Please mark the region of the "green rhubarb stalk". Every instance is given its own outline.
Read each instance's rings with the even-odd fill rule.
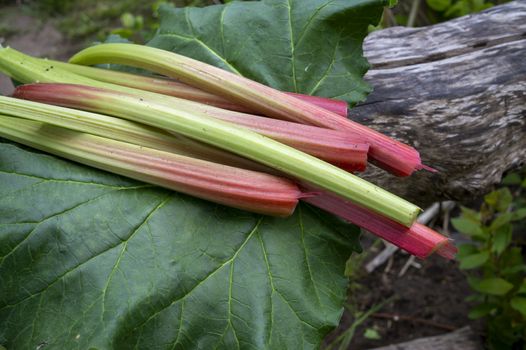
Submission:
[[[281,142],[328,161],[350,171],[363,171],[366,166],[369,146],[360,139],[349,138],[347,134],[336,130],[327,130],[322,128],[277,120],[234,112],[174,97],[135,89],[124,86],[102,82],[81,76],[62,69],[52,61],[30,57],[10,48],[0,49],[0,69],[13,78],[24,83],[33,82],[55,82],[88,85],[126,92],[154,100],[158,102],[198,111],[205,113],[212,117],[217,118],[238,124]]]
[[[91,135],[41,123],[0,114],[0,136],[74,161],[101,169],[229,206],[262,214],[278,216],[288,216],[292,214],[302,194],[298,187],[290,180],[272,175],[228,166],[205,161],[145,147]]]
[[[296,178],[338,195],[348,200],[394,220],[408,227],[414,222],[420,209],[407,201],[341,169],[295,149],[256,133],[210,117],[194,108],[187,108],[183,105],[171,106],[117,91],[77,85],[51,84],[32,84],[17,88],[16,97],[63,105],[112,115],[139,122],[184,135],[229,151],[261,163]]]
[[[206,92],[202,90],[172,79],[161,77],[139,75],[99,68],[72,64],[58,61],[48,60],[49,64],[85,77],[100,81],[129,87],[190,100],[230,110],[242,112],[252,112],[249,108],[244,107],[220,96]],[[348,107],[345,101],[300,94],[284,92],[285,93],[334,112],[343,117],[347,117],[348,111]]]
[[[164,50],[146,46],[120,43],[121,44],[101,44],[83,50],[72,57],[69,62],[77,64],[88,65],[107,63],[116,63],[143,68],[178,80],[201,89],[227,98],[264,115],[332,129],[345,131],[352,135],[357,135],[365,138],[370,145],[370,157],[375,163],[399,176],[407,176],[416,170],[427,168],[421,164],[419,153],[413,148],[384,135],[363,125],[341,117],[327,110],[305,102],[264,85],[243,77],[193,59]]]

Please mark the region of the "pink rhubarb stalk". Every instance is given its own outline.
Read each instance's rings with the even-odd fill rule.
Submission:
[[[362,171],[366,169],[369,145],[358,140],[351,140],[346,133],[340,131],[327,129],[279,120],[210,107],[209,109],[203,108],[204,113],[212,117],[233,123],[244,127],[312,155],[350,171]],[[84,91],[81,86],[62,84],[29,84],[17,87],[13,95],[15,97],[74,108],[79,107],[77,96]]]
[[[423,259],[436,252],[438,254],[448,259],[453,259],[457,251],[449,238],[444,236],[422,224],[415,222],[408,228],[390,219],[352,203],[344,200],[337,196],[332,194],[318,191],[316,196],[304,198],[302,200],[317,207],[340,217],[405,250],[409,253]],[[305,185],[304,190],[309,190],[316,193],[314,188]]]
[[[66,63],[64,62],[47,60],[47,62],[70,72],[96,80],[108,83],[116,84],[138,89],[176,97],[190,100],[230,110],[248,113],[253,113],[250,109],[234,103],[228,99],[215,95],[181,82],[163,77],[158,77],[139,75],[99,68]],[[346,118],[348,114],[348,106],[347,102],[340,100],[307,95],[295,93],[285,92],[287,94],[309,103],[314,104],[320,107],[331,111]]]
[[[386,136],[365,126],[344,118],[323,108],[305,102],[264,85],[199,61],[167,51],[145,46],[129,44],[101,44],[81,51],[71,58],[70,63],[89,65],[108,63],[116,63],[140,67],[181,81],[204,90],[224,97],[264,115],[337,130],[347,131],[351,136],[364,138],[370,145],[369,155],[372,161],[381,167],[399,176],[408,176],[416,170],[425,168],[421,162],[419,153],[413,148]]]
[[[0,136],[62,157],[104,170],[153,184],[225,205],[266,215],[281,216],[288,216],[292,214],[302,194],[298,187],[290,180],[272,175],[228,166],[126,143],[19,118],[0,115]]]

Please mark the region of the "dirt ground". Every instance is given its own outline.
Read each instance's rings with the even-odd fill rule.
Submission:
[[[9,46],[21,51],[35,56],[52,58],[57,59],[66,59],[81,48],[82,44],[76,43],[66,40],[60,32],[48,21],[44,21],[23,12],[18,5],[0,7],[0,28],[9,28],[8,33],[0,33],[0,44],[3,46]],[[0,75],[0,94],[5,95],[9,94],[13,88],[11,81],[3,75]]]
[[[446,261],[438,256],[420,262],[421,268],[410,267],[403,276],[398,276],[409,256],[398,251],[387,264],[379,267],[371,274],[361,273],[358,283],[362,286],[362,290],[355,292],[350,298],[350,302],[357,310],[366,311],[372,307],[392,297],[392,301],[387,304],[358,327],[349,348],[356,349],[368,349],[415,339],[421,337],[441,334],[470,324],[477,328],[466,316],[469,306],[464,300],[470,293],[465,277],[459,271],[455,262]],[[46,22],[22,12],[18,6],[0,7],[0,26],[10,28],[9,34],[3,36],[0,32],[0,44],[13,47],[24,52],[37,56],[59,59],[66,59],[84,44],[66,40],[63,36],[50,22]],[[350,312],[345,312],[339,328],[327,337],[327,343],[350,326],[354,319]],[[10,80],[0,75],[0,94],[9,94],[13,88]],[[363,335],[366,329],[375,329],[380,339],[369,339]]]
[[[355,309],[365,312],[374,306],[388,300],[387,304],[371,316],[357,328],[349,349],[369,349],[407,341],[423,337],[438,335],[469,325],[476,330],[480,327],[466,317],[470,306],[464,299],[471,293],[465,277],[459,270],[456,262],[448,261],[435,255],[424,261],[416,260],[422,267],[411,267],[400,277],[400,273],[410,256],[398,251],[392,259],[368,275],[364,270],[358,280],[364,290],[359,290],[349,297],[349,303],[353,305]],[[345,312],[338,329],[327,338],[328,342],[351,326],[355,319],[350,312]],[[377,331],[380,339],[368,339],[363,332],[368,329],[373,329]]]

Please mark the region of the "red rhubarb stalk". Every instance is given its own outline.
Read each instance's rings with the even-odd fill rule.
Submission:
[[[337,196],[326,192],[318,192],[316,196],[304,198],[302,200],[333,214],[364,229],[381,238],[405,250],[409,253],[423,259],[435,252],[440,255],[448,259],[453,259],[457,250],[448,238],[425,226],[416,222],[409,228],[402,225],[390,219],[352,203],[344,200]],[[316,191],[314,188],[306,186],[304,190]]]
[[[319,97],[320,96],[314,96],[290,92],[286,92],[286,94],[299,99],[305,102],[310,103],[327,110],[347,119],[349,110],[348,109],[348,103],[345,101],[336,99]]]
[[[205,111],[209,116],[245,127],[266,136],[341,167],[349,171],[364,171],[367,165],[367,161],[369,146],[363,139],[355,138],[350,138],[345,132],[317,127],[309,125],[274,119],[220,109],[215,109],[209,112]]]
[[[230,110],[249,113],[253,112],[251,109],[234,103],[227,99],[172,79],[132,74],[94,67],[90,67],[57,61],[48,60],[47,62],[63,69],[95,80],[129,87],[171,96],[182,98]],[[345,101],[301,94],[285,92],[287,94],[309,103],[317,105],[344,117],[347,117],[348,111],[348,105]]]
[[[346,131],[352,136],[363,137],[370,145],[369,155],[372,161],[381,167],[399,176],[407,176],[416,170],[423,169],[418,152],[413,148],[386,136],[365,126],[339,116],[325,109],[305,102],[259,83],[196,60],[163,50],[145,46],[129,44],[102,44],[85,49],[71,58],[70,63],[89,65],[108,63],[116,63],[139,67],[176,79],[209,92],[222,96],[254,110],[264,115],[332,129]]]

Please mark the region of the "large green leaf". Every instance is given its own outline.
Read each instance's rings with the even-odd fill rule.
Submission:
[[[133,181],[68,162],[7,143],[0,143],[0,344],[10,349],[34,349],[41,345],[46,349],[111,349],[116,348],[163,349],[222,348],[317,349],[323,336],[339,322],[346,293],[345,262],[351,251],[358,249],[356,229],[310,207],[301,205],[290,219],[264,217],[228,208]],[[343,98],[351,102],[363,99],[369,88],[361,79],[368,65],[361,55],[361,45],[369,23],[377,23],[382,11],[383,0],[264,0],[197,9],[174,9],[166,5],[161,11],[161,30],[149,45],[176,51],[247,76],[281,89]]]
[[[347,283],[343,275],[346,258],[356,246],[356,232],[351,227],[307,206],[300,206],[295,215],[287,219],[265,217],[228,208],[133,181],[4,143],[0,147],[0,343],[10,349],[35,349],[40,344],[47,344],[46,349],[131,348],[149,349],[190,348],[273,348],[278,349],[317,348],[323,335],[339,322]]]
[[[149,45],[189,56],[282,90],[343,99],[353,103],[364,99],[370,88],[362,79],[368,67],[367,61],[362,57],[362,42],[367,33],[368,25],[378,23],[384,6],[389,1],[379,0],[264,0],[251,2],[232,2],[225,5],[203,8],[176,8],[167,4],[160,8],[161,21],[159,30]]]

